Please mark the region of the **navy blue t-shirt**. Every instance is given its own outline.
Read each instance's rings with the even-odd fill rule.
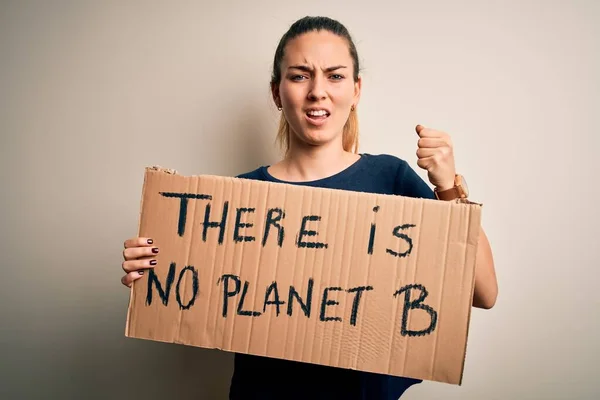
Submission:
[[[412,385],[423,381],[410,378],[405,378],[292,361],[244,354],[236,354],[230,392],[230,400],[280,400],[304,399],[319,400],[396,400]],[[270,175],[267,170],[268,166],[262,166],[253,171],[239,175],[238,178],[242,178],[266,181],[382,194],[392,194],[413,197],[435,199],[433,191],[405,161],[391,155],[374,155],[363,153],[358,161],[337,174],[318,180],[306,182],[289,182],[280,180]]]

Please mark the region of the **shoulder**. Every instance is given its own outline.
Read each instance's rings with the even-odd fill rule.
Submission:
[[[372,175],[385,174],[386,176],[395,175],[400,171],[408,167],[408,163],[404,160],[394,155],[388,154],[375,154],[363,153],[363,157],[365,158],[364,166],[369,170]]]
[[[372,165],[389,166],[397,167],[402,164],[406,164],[406,161],[394,155],[385,153],[381,154],[377,154],[363,153],[363,154],[368,160]]]
[[[256,169],[239,174],[234,177],[244,179],[261,180],[266,180],[266,177],[263,172],[264,166],[261,166],[257,168]]]
[[[433,191],[428,185],[409,164],[406,160],[391,154],[380,154],[376,155],[366,154],[369,162],[369,167],[376,173],[384,173],[394,177],[394,193],[401,196],[435,199]]]
[[[368,169],[374,174],[383,173],[387,175],[396,175],[394,176],[402,175],[410,168],[409,164],[403,159],[391,154],[373,154],[365,153],[366,163]]]

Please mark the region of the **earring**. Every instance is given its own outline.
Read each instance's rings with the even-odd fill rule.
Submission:
[[[282,107],[277,107],[279,111],[282,111]]]
[[[355,110],[355,106],[353,104],[351,107],[351,111],[354,111]]]

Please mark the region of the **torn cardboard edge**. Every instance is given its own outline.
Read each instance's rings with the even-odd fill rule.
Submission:
[[[474,227],[479,225],[481,205],[467,200],[457,200],[453,202],[444,202],[446,209],[448,204],[464,205],[468,206],[469,213],[455,221],[462,230],[465,228],[464,223],[470,224],[466,236],[460,238],[464,242],[465,265],[462,267],[467,276],[464,278],[471,282],[467,297],[464,292],[462,296],[462,306],[455,305],[446,307],[450,311],[444,311],[439,318],[441,324],[443,315],[450,315],[452,313],[452,307],[463,308],[461,328],[446,336],[440,336],[439,329],[443,329],[438,325],[438,332],[427,334],[430,339],[435,336],[436,340],[433,343],[433,351],[429,342],[429,348],[414,340],[420,336],[416,335],[411,336],[406,332],[419,332],[418,325],[424,326],[428,323],[423,315],[418,315],[419,305],[424,306],[424,301],[418,302],[418,296],[404,301],[405,311],[408,303],[409,308],[408,317],[401,323],[397,321],[391,330],[389,326],[385,327],[386,324],[389,325],[389,316],[384,314],[371,318],[367,324],[360,325],[360,322],[353,326],[358,326],[362,329],[366,326],[368,332],[364,334],[367,338],[380,337],[389,339],[388,341],[402,343],[403,349],[393,349],[382,343],[381,349],[375,351],[377,357],[368,354],[359,354],[362,350],[358,349],[352,340],[345,342],[338,329],[324,329],[318,327],[318,321],[303,322],[296,321],[295,317],[288,316],[292,328],[283,325],[276,318],[281,318],[281,316],[273,317],[272,315],[266,324],[260,322],[244,323],[244,317],[247,319],[248,315],[229,315],[222,319],[216,318],[219,310],[227,300],[238,300],[237,306],[240,304],[240,290],[234,296],[232,291],[231,299],[226,297],[223,299],[223,293],[216,292],[218,295],[215,295],[215,290],[205,287],[202,284],[195,296],[196,301],[208,304],[200,310],[199,308],[194,309],[195,314],[187,310],[178,309],[177,304],[171,299],[171,305],[165,305],[155,301],[152,305],[144,304],[144,294],[147,300],[149,293],[157,290],[151,285],[150,276],[152,273],[147,274],[136,282],[130,292],[130,302],[127,314],[125,336],[244,353],[458,384],[462,383],[466,353],[466,341],[468,336],[473,291],[474,288],[474,266],[476,261],[476,242],[479,232],[472,232]],[[273,182],[250,181],[234,177],[220,177],[215,175],[191,175],[186,177],[178,174],[176,170],[166,169],[158,166],[148,167],[144,179],[142,198],[140,202],[140,216],[138,225],[138,236],[158,237],[161,243],[171,243],[176,241],[189,240],[202,225],[202,212],[196,212],[201,206],[194,206],[190,235],[187,239],[179,237],[173,232],[173,224],[176,220],[176,209],[172,205],[165,208],[164,198],[161,199],[158,193],[165,190],[159,190],[158,187],[166,186],[172,191],[173,187],[183,189],[183,186],[162,179],[163,182],[157,182],[156,173],[163,176],[178,177],[184,180],[180,182],[187,182],[185,190],[180,190],[182,192],[194,192],[189,190],[189,183],[196,179],[196,190],[201,180],[207,183],[205,187],[220,187],[222,193],[225,192],[225,187],[232,189],[230,192],[233,193],[236,186],[238,191],[249,196],[254,189],[257,199],[263,199],[257,203],[267,202],[271,193],[284,192],[289,189],[299,193],[320,193],[320,199],[329,195],[330,199],[338,196],[346,196],[346,198],[361,199],[380,199],[382,204],[400,204],[401,199],[412,204],[412,212],[417,212],[415,204],[420,203],[424,210],[425,208],[439,209],[430,213],[439,213],[440,200],[400,198],[401,196],[374,194],[364,192],[351,192],[340,189],[314,188]],[[302,343],[286,343],[286,346],[293,346],[295,350],[288,356],[275,344],[258,340],[252,336],[252,329],[257,329],[265,334],[260,336],[272,336],[276,338],[278,332],[283,332],[282,330],[297,329],[298,326],[304,326],[304,332],[308,331],[318,335],[322,342],[324,340],[326,344],[321,343],[321,348],[337,354],[337,360],[332,359],[323,360],[323,357],[315,353],[306,357],[305,352],[310,350],[302,349]],[[238,265],[243,260],[243,255],[236,254],[235,246],[225,240],[225,247],[229,246],[229,250],[233,255],[228,258],[222,251],[221,256],[211,258],[208,249],[223,247],[223,244],[218,244],[209,237],[203,252],[193,253],[191,249],[186,264],[195,264],[195,261],[210,257],[212,271],[220,268],[222,272],[228,268],[234,268],[230,261],[237,259]],[[436,288],[439,286],[439,290],[435,292],[430,291],[428,299],[439,303],[440,311],[444,303],[439,297],[443,295],[444,289],[447,286],[454,290],[463,288],[459,282],[434,282],[435,279],[431,280]],[[364,310],[375,310],[374,313],[381,307],[377,304],[377,301],[387,302],[384,307],[390,310],[394,307],[390,304],[392,302],[378,297],[378,300],[371,300],[369,297],[374,291],[365,292],[364,300],[357,309]],[[416,277],[418,272],[431,267],[423,259],[432,258],[425,253],[417,265],[413,263],[412,266],[405,262],[408,257],[404,259],[402,264],[396,260],[396,267],[403,266]],[[183,253],[177,246],[161,246],[161,255],[159,257],[169,257],[180,261]],[[280,252],[295,252],[298,254],[304,254],[296,267],[306,268],[307,251],[292,247],[278,247]],[[339,314],[343,314],[344,319],[351,315],[352,301],[333,300],[338,302],[339,309],[344,311]],[[159,262],[162,268],[157,266],[155,279],[158,284],[165,284],[166,262]],[[258,279],[262,269],[277,268],[277,263],[260,263],[249,269],[249,271],[254,271]],[[201,331],[199,332],[187,327],[194,325],[198,319],[203,320],[205,324],[210,324],[210,328],[215,330],[211,332]],[[461,347],[463,350],[458,358],[456,354],[451,357],[448,356],[449,360],[443,360],[440,364],[439,354],[442,354],[442,358],[447,357],[443,355],[445,351],[452,353],[451,348]],[[182,286],[187,286],[182,295],[184,297],[189,294],[189,280],[187,274],[184,279],[180,279]],[[432,357],[429,367],[418,360],[428,353]],[[358,233],[336,232],[336,236],[353,237],[355,240]],[[227,197],[214,195],[213,198],[215,205],[227,200]],[[308,212],[313,204],[296,203],[296,209],[306,208]],[[154,213],[161,209],[161,215],[164,213],[171,215],[167,218],[156,219]],[[376,280],[380,282],[390,281],[391,276],[377,275]],[[387,354],[388,368],[379,363],[383,354]],[[405,361],[403,366],[394,361],[395,356],[403,356]],[[267,204],[266,203],[262,215],[260,211],[255,214],[261,214],[255,221],[263,221]],[[351,359],[344,360],[341,349],[352,355]],[[470,259],[466,261],[470,241],[475,241],[474,249],[471,242]],[[258,231],[264,231],[265,225],[260,223],[254,226]],[[177,324],[177,327],[174,329],[159,324],[168,325],[170,320],[174,321],[171,324]],[[240,331],[233,331],[233,326],[246,326]],[[427,235],[435,235],[436,229],[429,228]],[[474,212],[476,221],[475,225],[471,220],[472,210],[477,210]],[[362,336],[357,338],[356,333],[352,334],[354,339],[358,338],[358,343],[363,342]],[[339,270],[350,276],[349,266],[345,269]],[[386,217],[400,217],[388,211]],[[244,250],[248,259],[252,259],[251,252]],[[268,188],[264,196],[260,194],[261,188]],[[196,247],[202,247],[202,242],[198,241],[196,234]],[[286,284],[282,284],[283,289],[293,278],[285,279]],[[442,348],[438,354],[438,342],[443,342]],[[322,262],[319,265],[324,270],[329,267]],[[233,203],[233,199],[241,199],[241,195],[228,199]],[[258,297],[255,294],[252,306],[255,306]],[[256,348],[266,348],[266,352],[257,351]],[[404,335],[398,335],[398,331],[406,330]],[[378,224],[383,224],[385,218],[382,217]],[[243,207],[242,204],[232,204],[232,206]],[[251,339],[260,344],[255,347]],[[450,233],[447,232],[447,240],[450,242]],[[342,223],[338,215],[337,223],[341,225]],[[239,276],[240,281],[250,282]],[[364,229],[368,227],[367,223],[362,223]],[[411,364],[419,364],[414,369]],[[446,300],[446,303],[452,303],[452,300]],[[377,332],[379,328],[385,333]],[[464,304],[468,298],[468,306]],[[448,321],[450,317],[446,317],[444,321]],[[148,190],[150,185],[154,190]],[[144,222],[146,226],[146,230],[143,229]],[[206,274],[200,282],[206,279]],[[314,264],[315,258],[310,259]],[[232,228],[230,227],[228,233],[230,234]],[[361,268],[360,264],[354,268]],[[416,307],[410,308],[412,303]],[[355,256],[349,257],[351,261]],[[415,359],[412,363],[407,361]],[[233,321],[229,325],[227,321]],[[214,318],[209,321],[208,317]],[[451,344],[446,343],[449,339]],[[448,224],[447,230],[451,228]],[[256,257],[260,252],[254,254]],[[246,182],[239,186],[239,183]],[[152,203],[151,207],[147,203]],[[159,203],[164,203],[163,205],[158,205]],[[286,209],[291,207],[286,205]],[[328,308],[331,304],[326,304]],[[359,359],[364,358],[364,362]],[[246,189],[243,186],[248,185]],[[391,265],[391,262],[385,261]],[[438,335],[441,339],[438,341]],[[269,349],[272,346],[272,352]]]

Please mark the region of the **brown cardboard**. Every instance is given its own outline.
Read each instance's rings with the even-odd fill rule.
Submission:
[[[138,236],[153,238],[160,249],[157,266],[132,285],[125,336],[223,350],[457,384],[461,384],[473,292],[475,258],[480,227],[481,205],[465,202],[449,202],[319,188],[215,176],[182,176],[171,170],[146,168]],[[280,247],[277,226],[269,224],[269,235],[263,247],[263,238],[270,209],[272,219],[281,215],[285,215],[277,222],[285,229]],[[205,213],[209,213],[208,222],[221,222],[225,207],[227,211],[221,245],[218,227],[208,228],[203,239]],[[294,293],[306,303],[310,283],[313,291],[308,317]],[[165,294],[165,301],[161,301],[157,280]],[[239,208],[238,241],[234,240]],[[287,315],[291,291],[292,315]],[[181,217],[181,209],[187,209],[185,223]],[[170,273],[171,287],[166,286]]]

